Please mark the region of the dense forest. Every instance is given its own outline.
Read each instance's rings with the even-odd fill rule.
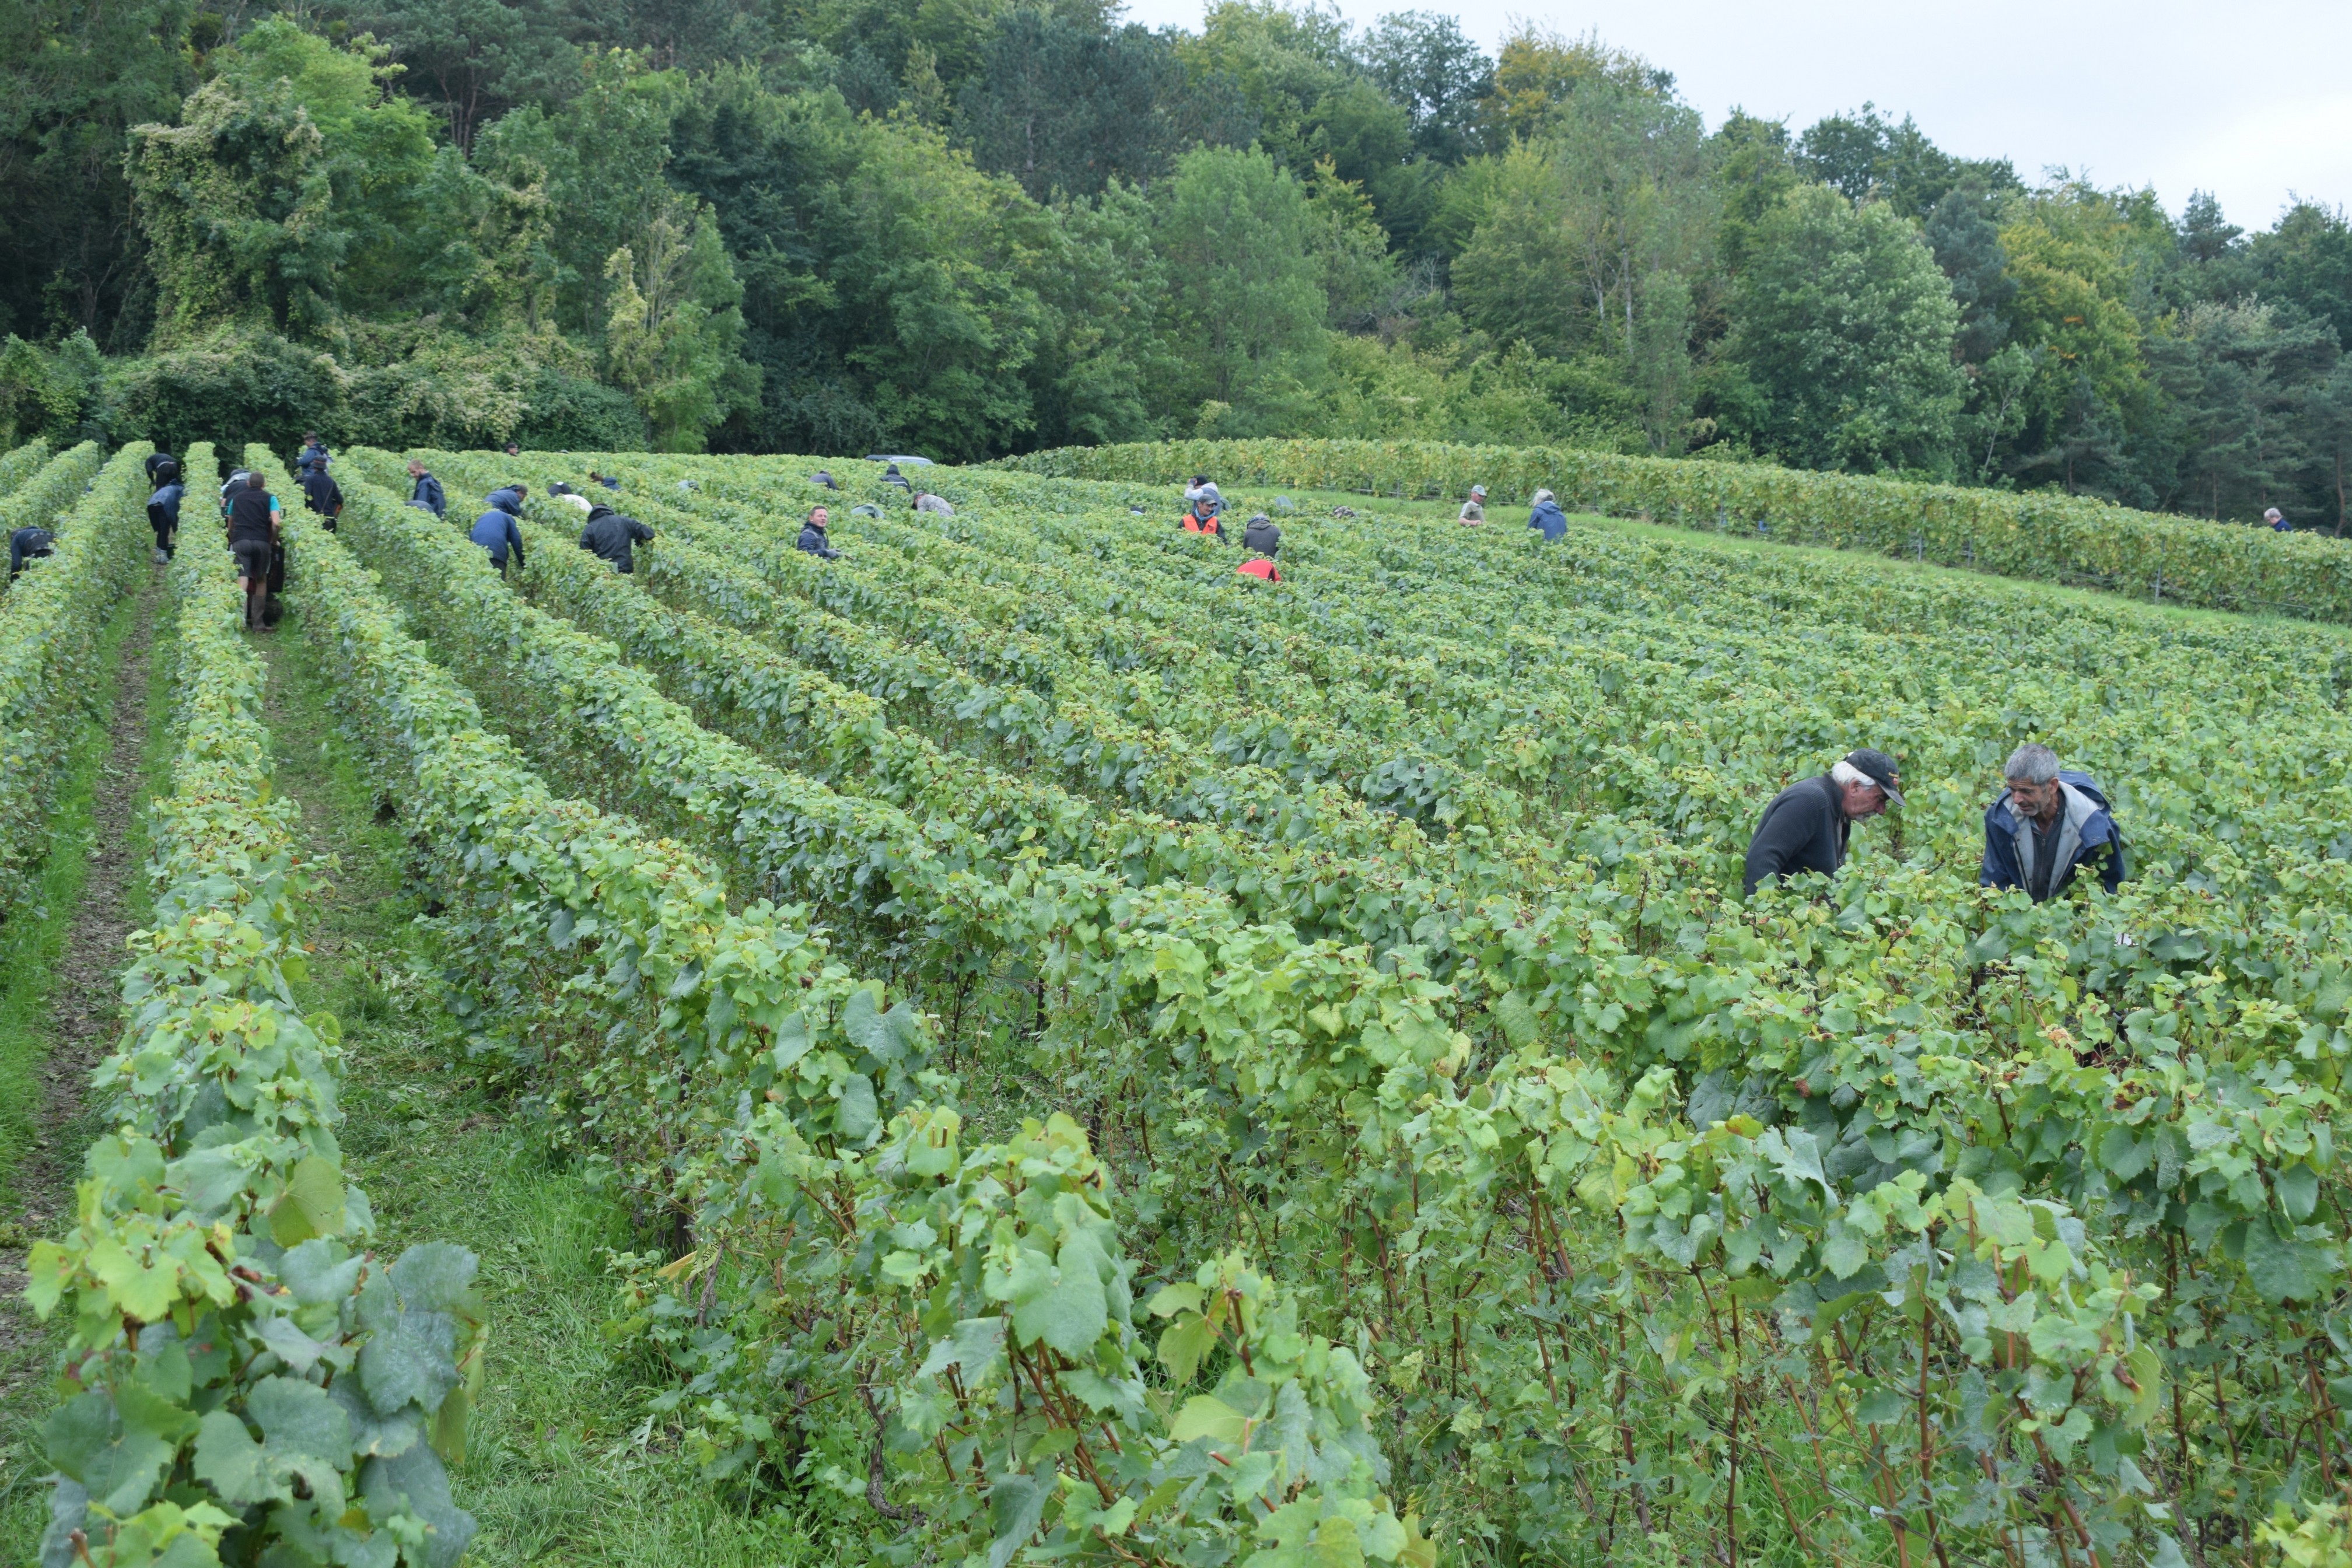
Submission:
[[[1367,30],[1271,0],[1222,0],[1196,33],[1148,30],[1081,0],[342,0],[198,9],[182,0],[25,0],[0,12],[0,182],[10,218],[0,233],[0,435],[286,440],[301,426],[390,443],[981,455],[1159,436],[1331,435],[1544,442],[2065,490],[2230,520],[2280,505],[2298,525],[2341,530],[2352,402],[2352,223],[2310,201],[2249,233],[2201,195],[2170,215],[2154,195],[1957,157],[1871,105],[1801,130],[1735,112],[1710,131],[1664,69],[1605,45],[1524,27],[1490,58],[1443,15],[1397,13]]]

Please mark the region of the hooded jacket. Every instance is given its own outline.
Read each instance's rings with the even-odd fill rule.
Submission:
[[[2116,890],[2126,873],[2123,844],[2104,794],[2088,773],[2065,769],[2059,773],[2063,809],[2052,847],[2053,864],[2046,899],[2059,896],[2084,865],[2100,861],[2099,879],[2109,893]],[[2006,789],[1987,809],[1984,819],[1986,839],[1979,885],[2000,889],[2031,887],[2034,868],[2035,836],[2031,822],[2015,810]]]
[[[1530,530],[1539,530],[1546,542],[1556,542],[1564,537],[1566,527],[1565,515],[1556,500],[1549,498],[1535,503],[1532,508],[1528,526]]]
[[[488,507],[512,516],[520,517],[522,501],[521,496],[512,488],[503,487],[488,493],[484,500]]]
[[[624,574],[633,574],[633,542],[651,542],[655,536],[651,528],[637,520],[616,512],[609,506],[599,503],[593,507],[577,542]]]
[[[830,547],[825,530],[811,521],[805,522],[796,542],[798,549],[828,560],[838,559],[841,553]]]
[[[1281,537],[1281,531],[1270,519],[1261,516],[1251,519],[1245,527],[1243,542],[1246,548],[1271,556],[1278,552]]]

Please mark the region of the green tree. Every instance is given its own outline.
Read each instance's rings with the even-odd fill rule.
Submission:
[[[1045,201],[1056,192],[1092,196],[1115,177],[1133,182],[1159,178],[1168,171],[1176,150],[1174,128],[1162,110],[1163,101],[1183,91],[1182,70],[1165,41],[1137,25],[1108,33],[1053,12],[1024,7],[999,16],[990,37],[983,65],[962,88],[957,110],[957,125],[981,167],[1014,177],[1034,199]]]
[[[406,92],[437,110],[445,119],[449,137],[460,152],[469,152],[479,129],[510,109],[527,101],[552,107],[570,96],[580,79],[581,50],[564,34],[554,6],[499,0],[382,0],[352,6],[348,14],[353,25],[386,40],[393,59],[404,68],[402,85]]]
[[[1490,216],[1457,259],[1453,273],[1466,319],[1503,342],[1524,341],[1559,353],[1593,348],[1617,358],[1643,405],[1654,450],[1680,451],[1687,427],[1691,388],[1689,345],[1695,303],[1687,274],[1703,267],[1714,212],[1703,132],[1696,113],[1670,96],[1601,73],[1584,79],[1543,115],[1540,134],[1507,153]]]
[[[1362,55],[1372,79],[1388,98],[1406,110],[1414,152],[1441,164],[1459,164],[1481,149],[1480,105],[1495,91],[1495,64],[1463,33],[1456,18],[1432,12],[1409,11],[1384,16],[1363,41]]]
[[[137,212],[157,282],[157,331],[168,341],[226,321],[300,331],[320,330],[346,305],[380,309],[401,299],[422,253],[435,246],[440,222],[418,203],[419,191],[435,161],[430,120],[421,106],[382,91],[391,68],[369,39],[341,48],[282,18],[271,17],[215,55],[216,75],[186,101],[179,125],[133,127],[129,165]]]
[[[64,0],[15,0],[0,8],[0,194],[8,216],[0,227],[0,329],[29,334],[82,329],[112,353],[138,347],[151,318],[143,244],[135,222],[124,154],[131,125],[171,119],[194,81],[201,55],[190,47],[188,0],[113,0],[100,5]]]
[[[612,280],[604,351],[611,379],[636,397],[659,451],[701,451],[709,429],[758,395],[759,372],[740,357],[742,286],[737,279],[709,211],[675,198],[646,225],[642,258],[623,246],[607,260],[606,276]]]
[[[2200,302],[2166,321],[2149,344],[2155,374],[2179,421],[2179,489],[2165,500],[2213,519],[2257,520],[2265,507],[2294,499],[2287,493],[2295,471],[2310,459],[2304,445],[2306,399],[2313,384],[2323,381],[2339,357],[2332,329],[2250,299],[2230,303]]]
[[[1327,300],[1316,255],[1318,222],[1300,182],[1261,150],[1201,149],[1181,158],[1160,216],[1160,243],[1169,283],[1165,320],[1176,367],[1162,393],[1160,408],[1179,417],[1212,401],[1231,410],[1218,434],[1280,430],[1286,416],[1298,416],[1322,367]]]
[[[1806,178],[1831,185],[1853,201],[1882,200],[1906,218],[1925,219],[1952,189],[1965,182],[1999,194],[2023,189],[2008,160],[1963,160],[1938,149],[1907,115],[1896,125],[1866,101],[1855,114],[1828,116],[1807,130],[1794,149],[1796,166]]]
[[[2155,262],[2170,252],[2170,225],[2146,203],[2064,179],[2004,205],[2000,241],[2016,288],[2011,340],[2034,357],[2032,378],[2020,396],[2024,419],[2002,465],[2021,479],[2150,504],[2167,485],[2153,481],[2133,454],[2146,452],[2157,409],[2143,346],[2146,329],[2133,304]]]
[[[1755,247],[1733,298],[1733,332],[1727,348],[1762,397],[1762,426],[1752,433],[1759,444],[1803,466],[1945,476],[1952,470],[1961,385],[1949,352],[1958,318],[1943,275],[1914,226],[1884,204],[1855,205],[1828,187],[1814,185],[1793,192],[1758,225]]]

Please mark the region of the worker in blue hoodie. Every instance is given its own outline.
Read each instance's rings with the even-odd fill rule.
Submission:
[[[1528,528],[1539,531],[1547,542],[1556,542],[1564,537],[1566,527],[1565,517],[1552,491],[1547,489],[1539,489],[1534,494]]]
[[[159,487],[151,494],[146,508],[155,542],[155,562],[162,563],[172,559],[175,552],[175,540],[185,488],[181,482],[176,463],[166,463],[158,471],[161,480]]]
[[[2105,796],[2088,773],[2063,769],[2052,748],[2029,742],[2015,749],[2004,768],[2005,791],[1987,808],[1980,885],[1999,889],[2023,888],[2036,904],[2063,893],[2081,869],[2095,866],[2101,884],[2112,894],[2125,876],[2124,846]]]
[[[504,575],[510,553],[518,570],[525,566],[522,539],[516,521],[528,492],[525,485],[511,484],[492,491],[485,500],[489,509],[479,516],[469,532],[471,542],[486,549],[492,563]]]

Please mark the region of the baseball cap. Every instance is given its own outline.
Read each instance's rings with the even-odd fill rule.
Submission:
[[[1892,805],[1901,807],[1905,803],[1899,789],[1899,767],[1895,759],[1884,752],[1874,749],[1861,749],[1850,752],[1844,760],[1883,789]]]
[[[1486,488],[1482,484],[1474,484],[1471,488],[1470,493],[1475,496],[1484,496],[1486,492]]]

